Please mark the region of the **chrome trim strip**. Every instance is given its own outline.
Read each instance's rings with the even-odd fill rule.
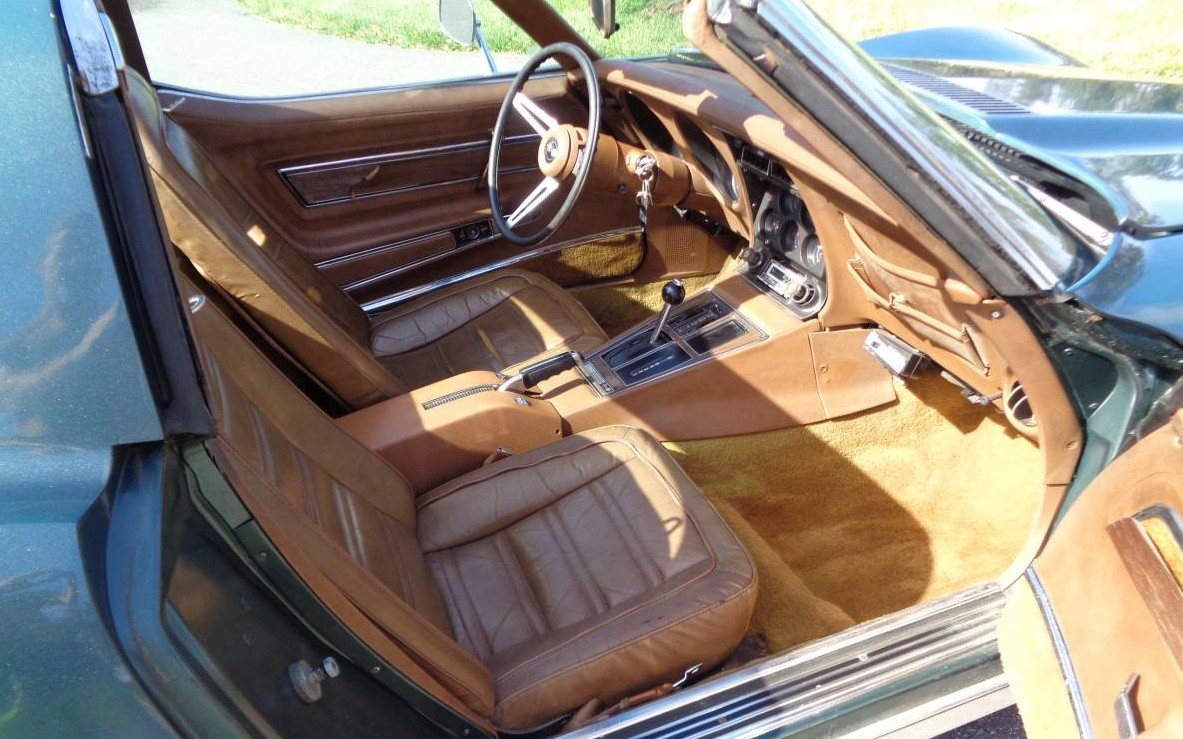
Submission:
[[[486,274],[546,254],[587,243],[595,239],[581,237],[551,244],[506,258],[459,274],[446,277],[384,297],[369,301],[361,305],[362,310],[367,313],[383,310],[436,290],[444,288],[474,277]],[[609,238],[628,234],[641,233],[640,225],[598,233],[595,238]],[[482,242],[474,242],[473,244],[448,252],[443,256],[449,256]],[[426,262],[421,260],[415,267]]]
[[[921,704],[897,713],[890,714],[875,722],[841,735],[845,739],[882,739],[940,735],[1002,709],[1015,703],[1007,678],[999,666],[999,674],[957,690],[943,694]]]
[[[796,722],[795,730],[833,719],[856,707],[878,701],[931,680],[936,666],[983,664],[997,658],[996,623],[1006,601],[996,583],[987,583],[929,603],[902,610],[702,683],[563,736],[568,739],[615,736],[642,737],[676,733],[679,737],[750,736],[782,729]]]
[[[479,187],[483,181],[483,175],[476,175],[447,180],[443,180],[416,185],[389,188],[365,193],[358,195],[350,195],[312,202],[307,201],[295,184],[285,178],[284,181],[292,191],[305,209],[311,209],[356,202],[397,194],[402,194],[461,184],[474,183]],[[522,167],[510,168],[501,170],[501,176],[509,176],[538,171],[535,165],[527,165]]]
[[[364,249],[330,258],[314,263],[318,269],[326,268],[348,263],[385,252],[389,250],[404,248],[416,244],[450,234],[450,230],[439,230],[402,240]],[[344,289],[348,290],[350,286],[346,285]],[[449,253],[455,246],[449,248]]]
[[[630,359],[622,366],[613,370],[603,357],[615,348],[632,340],[640,334],[651,334],[656,327],[657,317],[648,318],[601,347],[587,357],[585,365],[591,365],[612,391],[606,393],[597,382],[588,380],[596,394],[614,396],[659,380],[663,380],[734,351],[752,346],[768,339],[769,335],[758,327],[737,308],[711,288],[707,288],[684,301],[670,317],[675,317],[705,303],[716,301],[729,308],[727,313],[706,323],[683,336],[672,330],[666,331],[672,338],[672,342],[686,352],[688,359],[675,367],[632,384],[626,384],[620,377],[616,370],[642,360],[669,346],[670,343],[655,345]],[[730,321],[738,322],[746,332],[718,348],[714,352],[699,353],[689,344],[690,340],[707,331]]]
[[[281,175],[298,174],[309,172],[329,171],[356,166],[392,163],[472,150],[489,147],[491,139],[482,139],[475,141],[459,142],[432,147],[384,153],[283,167],[278,170]],[[541,139],[536,133],[529,133],[506,138],[505,144],[512,146],[520,145],[532,140]]]
[[[508,87],[514,76],[514,72],[505,72],[494,75],[475,76],[423,82],[416,82],[302,94],[253,96],[224,94],[162,82],[155,83],[158,90],[184,96],[219,102],[262,104],[266,105],[311,102],[346,97],[356,97],[455,87],[467,87],[497,84]],[[532,75],[532,79],[557,77],[566,74],[565,70],[556,64],[554,68],[550,68],[545,64]]]
[[[1033,566],[1029,566],[1024,575],[1031,588],[1044,620],[1047,630],[1050,635],[1079,731],[1084,739],[1092,739],[1094,735],[1077,675],[1061,629],[1041,579]]]
[[[297,178],[302,175],[310,173],[332,172],[339,170],[358,169],[359,180],[364,168],[368,166],[377,167],[404,162],[421,160],[457,152],[478,150],[489,145],[489,141],[471,141],[430,148],[378,154],[355,158],[282,167],[277,170],[282,180],[306,209],[349,203],[397,194],[468,183],[480,183],[483,179],[483,171],[474,175],[405,186],[394,186],[358,194],[349,193],[323,199],[311,200],[305,194]],[[507,176],[536,171],[536,164],[501,169],[501,175]],[[506,143],[512,147],[531,143],[537,136],[531,134],[508,138]]]

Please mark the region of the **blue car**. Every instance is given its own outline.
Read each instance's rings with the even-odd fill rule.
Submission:
[[[401,2],[397,14],[433,48],[363,43],[277,23],[228,0],[11,0],[1,8],[5,272],[0,300],[0,734],[7,736],[389,736],[518,737],[894,736],[1183,737],[1183,84],[1108,77],[1025,35],[971,27],[928,29],[849,44],[797,0],[688,1],[680,11],[686,47],[626,58],[609,53],[620,39],[660,38],[653,8],[593,0],[588,17],[566,17],[544,0]],[[341,8],[306,3],[298,24],[341,23]]]

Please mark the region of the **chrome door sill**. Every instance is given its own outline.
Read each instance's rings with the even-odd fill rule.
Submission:
[[[961,704],[972,704],[981,696],[998,696],[999,661],[995,628],[1005,600],[997,584],[988,583],[862,624],[692,687],[636,709],[565,735],[566,739],[597,737],[738,737],[797,734],[878,736],[892,733],[904,724],[887,725],[885,719],[919,711],[926,703],[934,713],[959,705],[950,695],[963,691]],[[923,715],[904,716],[905,724],[923,722]],[[865,733],[878,722],[882,725],[882,734]],[[982,711],[994,704],[988,700],[978,705]]]

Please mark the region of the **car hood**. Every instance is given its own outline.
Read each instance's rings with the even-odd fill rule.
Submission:
[[[981,148],[1012,148],[1034,157],[1084,183],[1102,195],[1113,209],[1113,225],[1142,236],[1183,230],[1183,84],[1117,78],[1086,69],[1072,59],[1040,45],[1021,54],[1001,54],[985,61],[884,56],[909,51],[918,56],[917,47],[948,52],[948,31],[904,50],[899,44],[883,43],[893,37],[864,42],[863,46],[900,81],[938,113],[981,134],[972,138]],[[1010,34],[1033,45],[1038,42]]]

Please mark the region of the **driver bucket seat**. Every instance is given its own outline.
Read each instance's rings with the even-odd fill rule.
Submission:
[[[132,70],[125,71],[127,102],[136,124],[171,241],[206,280],[231,298],[264,333],[346,406],[353,410],[469,370],[504,371],[564,350],[590,351],[607,341],[603,331],[582,305],[556,284],[538,274],[520,270],[503,270],[468,280],[371,318],[343,291],[324,276],[253,209],[192,138],[165,113],[151,84]]]
[[[302,394],[223,313],[186,283],[193,335],[218,433],[205,448],[245,505],[234,526],[253,518],[306,587],[376,653],[423,689],[471,719],[505,730],[527,730],[564,715],[596,698],[608,705],[677,678],[693,664],[708,669],[724,660],[743,637],[754,607],[757,583],[753,562],[713,506],[659,443],[640,429],[618,426],[592,430],[480,467],[416,498],[401,472],[358,443]]]

